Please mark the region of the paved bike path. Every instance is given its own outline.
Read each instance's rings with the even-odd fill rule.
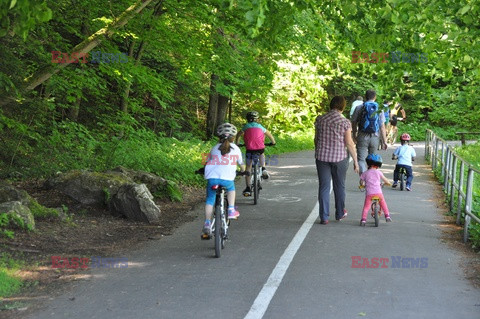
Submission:
[[[382,219],[379,228],[372,227],[373,221],[369,220],[366,227],[358,226],[365,193],[358,192],[358,177],[350,168],[347,179],[347,200],[348,218],[341,222],[331,221],[329,225],[311,224],[307,219],[317,203],[317,179],[312,151],[289,154],[279,157],[278,166],[271,167],[272,178],[265,183],[259,205],[253,207],[251,199],[238,197],[241,219],[232,223],[231,238],[220,259],[214,258],[213,241],[200,241],[201,217],[178,228],[173,235],[147,244],[141,248],[125,255],[129,262],[127,269],[98,269],[90,271],[92,278],[72,285],[67,293],[53,300],[31,318],[65,318],[69,317],[106,318],[245,318],[262,290],[276,285],[274,294],[261,299],[259,304],[265,307],[264,318],[480,318],[480,292],[465,279],[461,267],[461,255],[441,242],[443,216],[437,211],[433,191],[438,186],[424,161],[422,144],[415,144],[419,160],[413,164],[415,176],[412,192],[385,189],[384,193],[394,222],[387,224]],[[305,224],[309,231],[290,263],[278,265],[279,261],[297,233]],[[388,258],[387,268],[352,268],[352,256]],[[424,268],[393,268],[392,255],[404,258],[427,258],[428,266]],[[383,172],[391,178],[394,165],[389,159],[393,149],[380,153],[384,158]],[[274,269],[285,272],[281,280],[266,283]],[[193,213],[202,216],[204,211],[201,206]],[[237,184],[239,194],[244,185],[242,181]]]

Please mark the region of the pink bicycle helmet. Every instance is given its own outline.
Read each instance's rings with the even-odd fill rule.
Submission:
[[[410,135],[407,133],[403,133],[401,136],[401,140],[408,141],[412,140],[411,139]]]

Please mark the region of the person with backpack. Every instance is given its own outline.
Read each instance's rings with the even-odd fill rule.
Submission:
[[[375,154],[380,144],[384,150],[388,147],[386,143],[385,117],[383,112],[379,108],[378,103],[375,102],[376,98],[376,92],[370,89],[366,91],[366,101],[363,105],[363,107],[357,107],[352,117],[352,128],[353,138],[356,144],[357,158],[361,174],[367,170],[367,164],[365,160],[369,154]]]

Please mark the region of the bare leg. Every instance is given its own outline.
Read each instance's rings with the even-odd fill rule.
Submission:
[[[213,211],[213,205],[207,204],[205,206],[205,220],[210,220],[212,219]]]

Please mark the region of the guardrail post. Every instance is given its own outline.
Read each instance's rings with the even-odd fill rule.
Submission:
[[[450,194],[450,210],[453,214],[454,209],[455,191],[455,187],[459,188],[460,183],[457,187],[456,184],[457,174],[456,170],[457,164],[457,156],[453,153],[452,152],[453,157],[453,161],[451,166],[452,174],[450,186],[451,191]]]
[[[459,183],[458,193],[457,204],[457,215],[456,224],[459,225],[461,224],[461,217],[463,197],[462,196],[464,181],[464,164],[463,160],[460,160]]]
[[[442,141],[442,154],[440,163],[441,165],[441,170],[439,171],[443,172],[445,169],[445,158],[446,154],[445,149],[446,144],[445,141],[442,140],[441,143]]]
[[[430,134],[430,130],[427,129],[426,132],[425,149],[424,155],[425,153],[425,159],[428,161],[430,157],[430,139],[431,135]]]
[[[432,167],[434,172],[437,166],[438,148],[438,143],[439,141],[437,137],[436,136],[434,137],[435,141],[434,152],[432,160]]]
[[[447,197],[449,193],[448,182],[449,179],[450,159],[451,154],[450,156],[451,151],[449,146],[447,144],[446,149],[446,151],[444,163],[442,170],[444,173],[443,179],[445,180],[443,182],[444,192],[445,190]]]
[[[469,167],[468,172],[467,183],[465,212],[466,210],[464,228],[464,233],[463,240],[465,244],[468,240],[468,229],[470,222],[471,218],[468,214],[472,212],[472,206],[473,184],[474,172],[472,168],[473,167]]]

